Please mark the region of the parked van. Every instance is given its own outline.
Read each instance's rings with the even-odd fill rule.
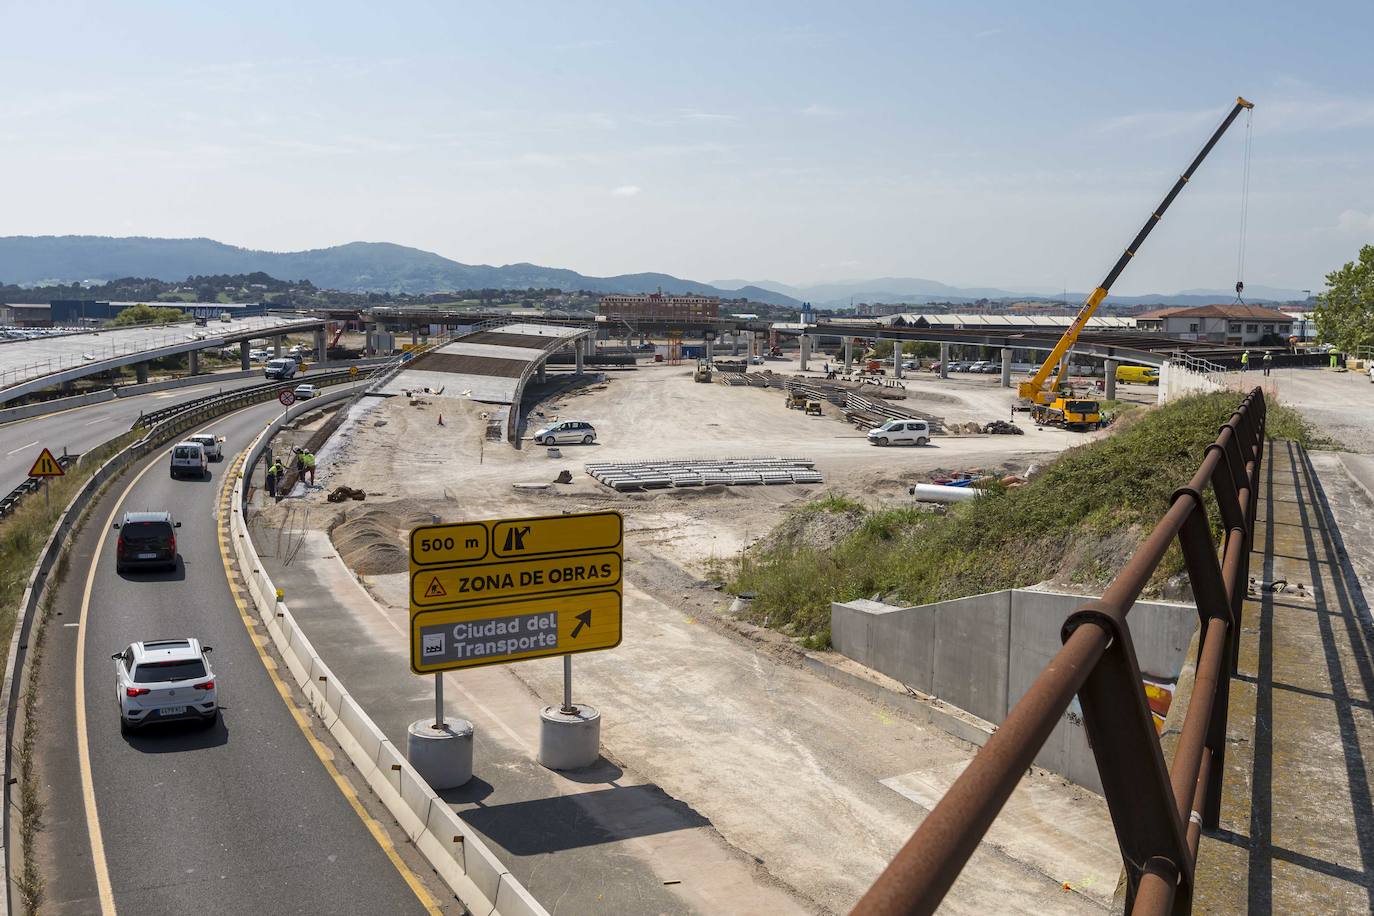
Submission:
[[[1130,383],[1154,385],[1159,384],[1159,369],[1154,367],[1127,365],[1119,365],[1116,370],[1116,382],[1121,383]]]
[[[890,420],[881,426],[869,431],[867,437],[870,444],[881,446],[892,444],[911,444],[923,446],[929,442],[930,432],[927,422],[922,420]]]
[[[173,446],[171,452],[170,475],[173,479],[184,476],[194,476],[203,479],[209,476],[208,460],[204,448],[200,443],[191,441],[182,441]]]
[[[298,363],[293,357],[280,357],[268,360],[265,366],[264,374],[267,379],[280,380],[287,380],[293,377],[298,370]]]

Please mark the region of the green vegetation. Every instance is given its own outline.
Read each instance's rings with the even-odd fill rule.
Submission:
[[[67,470],[65,476],[49,481],[50,492],[46,500],[41,493],[30,494],[21,503],[16,512],[0,521],[0,668],[4,664],[20,601],[35,562],[62,511],[75,493],[108,458],[137,438],[141,434],[130,432],[83,456],[78,465]]]
[[[1318,296],[1314,316],[1320,339],[1347,353],[1356,353],[1361,346],[1374,346],[1374,245],[1363,245],[1356,262],[1348,262],[1341,268],[1328,274],[1326,278],[1327,290]]]
[[[1233,391],[1186,398],[1153,410],[1135,410],[1119,417],[1115,435],[1065,452],[1023,487],[997,490],[981,500],[953,505],[944,515],[916,506],[871,511],[850,499],[834,494],[804,507],[767,538],[745,552],[725,570],[732,592],[756,594],[749,612],[754,619],[804,638],[811,647],[828,643],[829,602],[880,596],[895,603],[922,604],[1051,580],[1096,590],[1110,581],[1168,505],[1173,491],[1187,482],[1239,400]],[[1294,410],[1270,404],[1270,435],[1313,444],[1312,432]],[[1181,557],[1174,547],[1151,584],[1153,594],[1182,570]],[[832,536],[814,537],[817,528]]]
[[[126,326],[148,324],[164,324],[182,321],[187,317],[180,309],[171,307],[154,307],[144,303],[139,303],[121,311],[109,324],[113,326]]]

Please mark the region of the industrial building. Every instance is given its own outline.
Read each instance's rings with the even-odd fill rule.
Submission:
[[[600,315],[612,318],[638,319],[649,318],[672,321],[697,322],[709,321],[719,317],[720,299],[716,297],[690,295],[666,296],[658,292],[650,294],[626,294],[608,295],[601,298],[599,305]]]
[[[1237,304],[1228,305],[1217,304],[1190,308],[1168,308],[1137,316],[1135,320],[1138,328],[1184,339],[1222,343],[1232,345],[1247,345],[1287,341],[1293,332],[1294,317],[1286,313],[1259,306]]]

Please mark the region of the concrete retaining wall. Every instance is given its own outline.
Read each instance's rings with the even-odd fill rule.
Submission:
[[[865,600],[831,604],[831,635],[833,648],[857,662],[998,725],[1061,647],[1060,630],[1065,619],[1092,598],[1060,593],[1013,589],[905,609]],[[1166,602],[1137,602],[1128,619],[1142,675],[1171,683],[1183,667],[1187,646],[1197,626],[1197,611],[1192,605]],[[1034,762],[1095,791],[1102,791],[1096,765],[1081,724],[1081,715],[1075,700]]]
[[[249,448],[235,484],[232,503],[231,535],[238,567],[245,580],[255,610],[287,664],[290,673],[320,719],[432,867],[471,912],[501,916],[548,916],[547,911],[525,890],[475,832],[422,779],[402,753],[371,720],[317,654],[290,612],[288,600],[277,601],[275,586],[256,555],[246,524],[246,485],[276,432],[302,413],[356,394],[352,386],[292,406],[263,431]]]
[[[114,400],[116,396],[115,390],[108,389],[86,394],[49,400],[10,408],[0,409],[0,424],[11,422],[56,412],[76,407],[82,407]]]

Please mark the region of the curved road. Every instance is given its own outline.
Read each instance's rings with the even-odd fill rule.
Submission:
[[[84,453],[128,431],[141,414],[214,393],[221,389],[227,392],[240,388],[264,383],[265,379],[259,373],[244,379],[210,380],[204,384],[150,393],[62,411],[0,425],[0,495],[5,494],[22,482],[41,449],[46,447],[59,456],[64,448],[73,453]]]
[[[47,886],[46,912],[159,914],[214,913],[435,913],[434,899],[449,899],[408,869],[414,853],[390,850],[396,830],[365,821],[335,783],[280,694],[246,627],[228,585],[216,521],[223,478],[233,459],[214,465],[212,481],[171,481],[164,449],[116,481],[73,546],[73,564],[54,605],[42,674],[40,768],[49,805],[39,849]],[[127,737],[120,735],[111,655],[133,640],[193,635],[216,649],[212,657],[223,710],[220,722],[207,731],[195,726],[160,726]],[[177,540],[182,561],[175,573],[115,573],[113,519],[124,510],[169,509],[182,524]],[[239,453],[280,407],[258,405],[209,424],[205,430],[226,436],[226,457]],[[83,778],[77,752],[84,744],[89,754],[89,778]],[[85,816],[96,810],[98,830]],[[103,855],[109,884],[100,876]]]

